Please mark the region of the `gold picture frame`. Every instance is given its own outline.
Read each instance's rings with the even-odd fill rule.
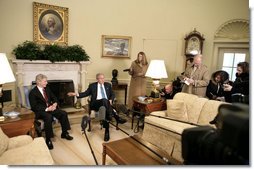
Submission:
[[[68,45],[68,17],[69,15],[68,8],[51,5],[39,3],[37,2],[33,2],[33,18],[34,28],[33,33],[34,31],[33,37],[34,41],[39,44],[51,44]]]
[[[102,57],[106,57],[121,58],[130,58],[131,56],[131,45],[132,37],[128,36],[118,36],[106,35],[102,35]]]

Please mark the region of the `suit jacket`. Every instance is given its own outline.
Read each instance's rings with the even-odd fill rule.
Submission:
[[[37,114],[44,112],[47,107],[46,101],[45,100],[43,96],[39,90],[37,86],[36,86],[30,91],[29,95],[29,99],[32,111],[36,113]],[[53,104],[53,103],[57,102],[57,98],[56,97],[52,92],[49,87],[44,88],[46,89],[46,93],[48,97],[48,100],[49,104]]]
[[[94,101],[96,101],[97,95],[97,90],[98,82],[97,82],[90,84],[87,90],[84,92],[79,93],[79,97],[77,98],[82,98],[84,97],[91,96],[91,99],[90,106],[93,105]],[[114,96],[114,95],[111,84],[107,82],[104,82],[104,86],[108,100],[112,100],[113,102]]]
[[[193,94],[198,96],[205,97],[206,95],[206,90],[210,80],[210,77],[208,69],[205,65],[201,64],[199,68],[198,67],[194,73],[193,73],[192,77],[194,81],[194,85],[191,84],[189,85],[184,84],[182,90],[182,92]],[[189,78],[191,77],[191,73],[193,69],[194,65],[190,67],[187,67],[184,73],[184,77],[185,76]]]

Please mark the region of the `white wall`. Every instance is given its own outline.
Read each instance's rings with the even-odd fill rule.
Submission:
[[[212,62],[213,50],[213,36],[218,27],[229,20],[234,19],[249,19],[250,15],[248,4],[248,0],[70,0],[37,0],[37,2],[60,6],[69,8],[69,45],[77,44],[82,45],[90,57],[92,63],[88,68],[88,79],[93,80],[97,72],[101,72],[105,73],[107,79],[112,79],[111,71],[115,68],[119,70],[118,80],[128,81],[130,78],[127,73],[122,72],[122,70],[129,67],[131,62],[135,59],[138,52],[142,51],[146,52],[149,60],[154,59],[165,59],[169,78],[163,82],[171,80],[177,75],[183,72],[185,57],[183,53],[184,49],[184,37],[195,28],[205,36],[203,52],[204,56],[204,63],[210,68],[216,68]],[[0,0],[0,52],[6,52],[9,58],[14,58],[10,51],[18,44],[27,40],[33,40],[33,8],[32,4],[33,0]],[[101,35],[117,35],[132,36],[132,42],[131,59],[123,59],[101,58]]]

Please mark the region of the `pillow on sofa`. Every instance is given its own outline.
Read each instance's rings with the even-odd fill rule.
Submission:
[[[187,112],[186,105],[183,101],[179,100],[175,100],[176,99],[172,100],[167,100],[167,116],[173,119],[175,119],[188,122],[188,117]]]

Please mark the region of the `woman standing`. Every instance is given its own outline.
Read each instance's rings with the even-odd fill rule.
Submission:
[[[235,102],[239,99],[233,99],[233,96],[231,95],[238,94],[239,94],[239,97],[244,96],[244,97],[245,98],[240,100],[244,100],[245,103],[249,103],[249,63],[247,62],[241,62],[237,64],[237,69],[236,78],[232,85],[226,84],[224,84],[224,90],[226,94],[226,101],[229,102]]]
[[[131,76],[130,86],[129,90],[128,103],[129,108],[132,108],[133,102],[133,97],[136,96],[145,96],[146,94],[146,79],[145,75],[148,68],[148,64],[145,53],[143,52],[139,52],[136,60],[132,62],[129,72],[129,73]]]

